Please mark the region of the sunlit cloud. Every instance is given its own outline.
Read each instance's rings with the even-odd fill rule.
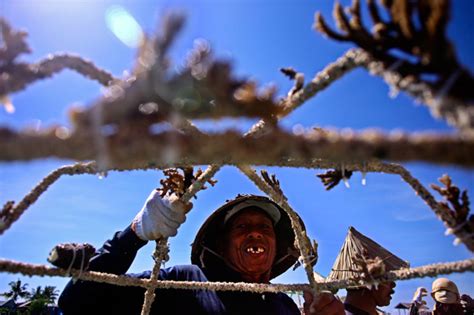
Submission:
[[[50,219],[43,219],[45,220],[39,219],[41,220],[23,220],[22,224],[21,222],[24,233],[30,233],[33,235],[37,235],[38,231],[48,231],[79,230],[81,226],[77,221],[70,222],[58,221],[53,221]]]
[[[135,19],[126,9],[118,5],[114,5],[109,7],[106,11],[105,16],[106,22],[108,27],[117,38],[122,42],[129,47],[134,48],[138,47],[140,44],[144,35],[141,27]]]
[[[416,222],[420,221],[431,220],[436,218],[434,214],[429,212],[429,210],[425,209],[422,210],[424,211],[419,211],[416,209],[411,208],[413,209],[405,210],[400,210],[394,213],[393,214],[395,220],[403,222]]]

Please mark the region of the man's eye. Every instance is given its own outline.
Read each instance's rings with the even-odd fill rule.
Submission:
[[[237,227],[238,229],[242,229],[246,228],[246,224],[238,224]]]

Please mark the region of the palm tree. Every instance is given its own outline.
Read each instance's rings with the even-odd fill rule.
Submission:
[[[29,304],[28,308],[29,314],[44,314],[47,306],[48,302],[47,298],[44,295],[44,291],[41,286],[38,286],[34,289],[32,289],[30,295],[29,300]]]
[[[45,300],[48,304],[51,303],[51,304],[56,302],[55,301],[58,295],[58,290],[53,286],[45,286],[44,290],[41,286],[40,286],[35,287],[37,288],[31,290],[29,297],[30,302],[31,301],[36,300],[42,299],[40,300]]]
[[[25,298],[29,297],[29,293],[27,289],[28,284],[22,284],[21,280],[19,279],[16,281],[9,282],[10,290],[1,294],[1,295],[12,299],[15,303],[18,298]]]
[[[58,290],[56,290],[55,286],[45,286],[42,293],[43,297],[48,301],[48,304],[54,304],[59,293]]]
[[[43,298],[43,291],[41,287],[42,286],[37,286],[36,289],[32,289],[30,295],[29,294],[29,299],[30,301],[37,300]]]

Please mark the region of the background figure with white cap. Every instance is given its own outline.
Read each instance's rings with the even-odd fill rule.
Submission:
[[[456,315],[473,314],[473,303],[471,298],[467,295],[463,295],[462,300],[458,288],[454,282],[446,278],[437,278],[432,284],[432,288],[431,295],[435,302],[434,308],[431,314],[436,315]],[[421,309],[426,303],[422,298],[427,295],[427,290],[421,286],[415,293],[413,303],[410,311],[410,315],[422,314]]]

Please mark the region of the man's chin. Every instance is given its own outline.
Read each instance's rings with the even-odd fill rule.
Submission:
[[[252,273],[254,274],[259,273],[261,274],[269,272],[271,269],[271,267],[269,263],[267,262],[259,262],[251,261],[244,264],[244,270],[248,272],[248,273]]]
[[[390,305],[392,298],[391,294],[387,299],[388,300],[384,303],[385,304],[381,306],[386,306]]]

